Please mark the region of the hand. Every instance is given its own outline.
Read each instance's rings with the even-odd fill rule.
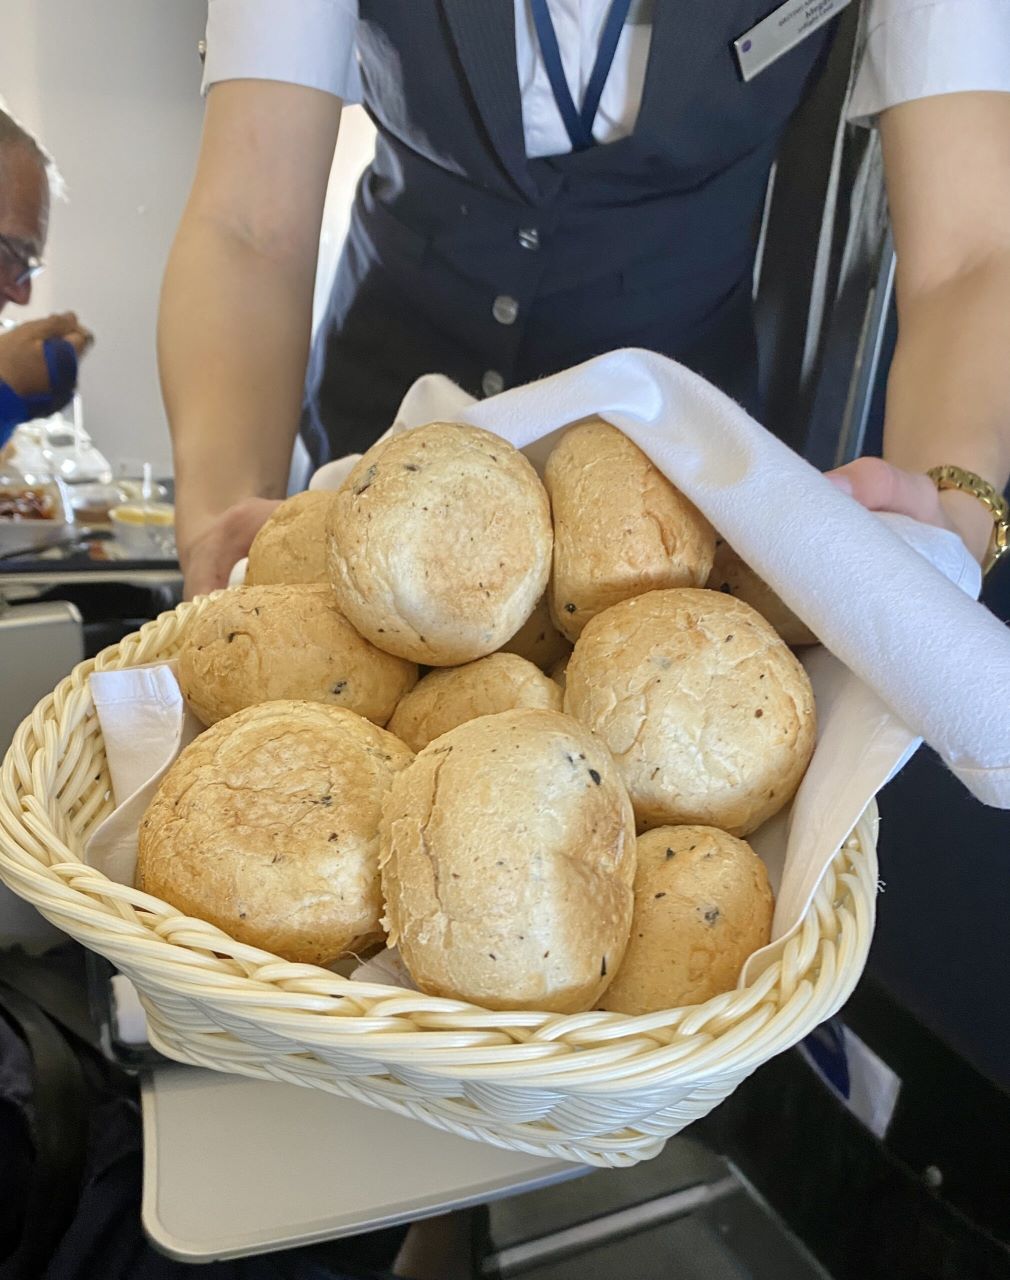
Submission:
[[[50,338],[61,337],[72,345],[79,359],[94,342],[92,334],[80,324],[75,314],[71,312],[24,323],[11,330],[0,333],[0,379],[19,395],[25,398],[47,395],[50,391],[50,378],[43,350],[43,343]]]
[[[257,532],[280,504],[279,501],[253,497],[244,500],[209,521],[186,543],[180,545],[180,559],[184,573],[186,599],[210,593],[226,586],[231,569],[248,551]]]
[[[827,473],[827,478],[870,510],[903,514],[958,534],[974,557],[982,563],[991,540],[993,525],[992,517],[981,503],[969,494],[954,490],[939,491],[928,475],[906,471],[880,459],[867,457],[859,459]]]

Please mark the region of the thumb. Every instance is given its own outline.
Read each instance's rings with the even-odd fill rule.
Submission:
[[[65,334],[65,339],[74,349],[78,356],[82,355],[94,344],[94,336],[92,332],[79,326]]]
[[[903,470],[881,459],[873,458],[861,458],[825,474],[826,478],[869,510],[894,512],[922,520],[933,521],[937,507],[937,490],[928,476]]]

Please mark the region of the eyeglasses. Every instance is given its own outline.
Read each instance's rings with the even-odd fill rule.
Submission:
[[[14,277],[13,282],[15,286],[19,287],[31,280],[43,270],[45,265],[41,258],[29,252],[26,252],[6,236],[0,235],[0,248],[16,269],[17,273]]]

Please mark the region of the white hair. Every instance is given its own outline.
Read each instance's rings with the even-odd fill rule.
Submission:
[[[24,148],[37,158],[46,175],[51,199],[65,198],[66,188],[65,182],[53,158],[45,148],[17,118],[11,113],[2,97],[0,97],[0,169],[2,169],[4,152],[7,148],[14,147]]]

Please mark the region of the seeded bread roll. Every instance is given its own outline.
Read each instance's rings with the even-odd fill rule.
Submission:
[[[264,949],[290,961],[324,965],[381,938],[378,845],[379,806],[395,775],[409,764],[413,755],[396,738],[353,712],[316,703],[279,701],[249,708],[213,726],[186,748],[166,774],[140,826],[136,887],[172,904],[180,911],[215,924],[240,942]]]
[[[660,588],[704,585],[713,563],[715,535],[709,523],[624,434],[596,417],[567,430],[550,455],[545,472],[545,484],[551,500],[555,538],[549,601],[555,624],[567,638],[575,642],[590,619],[617,602]]]
[[[530,463],[499,436],[472,427],[436,423],[393,436],[366,452],[338,492],[329,527],[330,577],[340,608],[363,636],[390,653],[430,666],[453,666],[484,656],[503,646],[527,620],[547,586],[553,537],[546,493]]]
[[[634,912],[628,949],[615,979],[602,998],[601,1007],[614,1012],[641,1014],[698,1004],[734,988],[746,959],[770,941],[774,902],[764,864],[747,843],[709,826],[659,827],[638,838]]]
[[[240,587],[221,593],[188,627],[178,663],[179,686],[195,715],[208,726],[246,707],[283,698],[307,700],[345,707],[379,724],[385,724],[400,698],[418,681],[417,665],[392,656],[364,640],[341,614],[328,587],[302,584]]]
[[[501,652],[517,654],[538,666],[542,670],[548,670],[571,652],[571,643],[558,631],[550,617],[546,594],[538,603],[533,612],[517,633],[501,648]]]
[[[247,585],[290,584],[303,583],[328,585],[326,537],[330,509],[335,498],[332,491],[307,491],[296,494],[282,503],[258,532],[250,548],[245,581]]]
[[[649,593],[612,607],[588,623],[568,665],[564,709],[601,737],[615,757],[632,800],[640,830],[660,825],[689,823],[716,826],[740,837],[754,830],[792,798],[809,761],[816,740],[813,692],[804,669],[773,629],[751,606],[719,592],[687,588]]]
[[[818,638],[784,603],[766,582],[749,567],[723,538],[717,538],[714,564],[707,584],[709,588],[729,594],[749,604],[768,621],[789,646],[798,646],[818,643]]]
[[[558,685],[530,662],[512,653],[497,653],[464,666],[430,672],[401,700],[388,724],[389,729],[416,753],[446,732],[473,719],[522,707],[561,711],[562,695]]]
[[[602,744],[578,724],[557,712],[517,710],[470,721],[431,743],[397,779],[384,806],[381,833],[381,861],[388,930],[416,984],[423,992],[467,1000],[491,1009],[529,1008],[563,1012],[586,1010],[596,1003],[622,959],[630,927],[634,870],[634,824],[630,804],[612,760]]]

